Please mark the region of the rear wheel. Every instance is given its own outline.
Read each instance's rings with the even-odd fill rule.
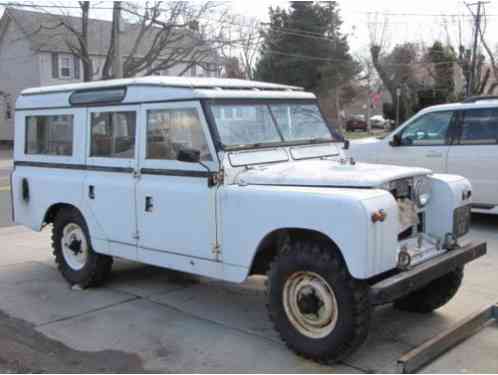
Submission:
[[[64,209],[57,214],[53,225],[52,236],[52,242],[53,252],[58,268],[66,280],[72,285],[76,284],[84,288],[100,285],[107,279],[111,271],[113,259],[108,256],[95,253],[92,249],[87,227],[85,221],[77,209]]]
[[[450,301],[456,294],[463,280],[463,266],[450,272],[438,279],[434,280],[426,286],[413,292],[406,296],[399,299],[394,302],[394,307],[400,310],[419,313],[429,313],[441,307]]]
[[[370,307],[366,286],[352,279],[336,250],[316,241],[297,241],[283,249],[268,271],[267,292],[269,315],[281,337],[290,348],[298,354],[310,359],[323,362],[344,358],[364,342],[368,332],[370,319]]]

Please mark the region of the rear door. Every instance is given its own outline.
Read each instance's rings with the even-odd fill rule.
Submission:
[[[387,146],[383,153],[378,156],[379,163],[407,166],[421,167],[428,168],[438,173],[444,173],[447,168],[447,157],[449,149],[449,139],[450,127],[454,126],[454,111],[445,111],[428,113],[417,118],[402,129],[400,133],[401,139],[401,145],[397,146]]]
[[[481,108],[462,111],[459,114],[458,138],[454,145],[450,147],[448,159],[448,173],[461,175],[469,179],[473,188],[473,201],[475,204],[490,205],[498,205],[498,108]]]
[[[135,198],[136,179],[134,173],[137,167],[137,151],[138,106],[120,106],[118,107],[107,107],[89,108],[88,113],[89,139],[87,149],[87,175],[85,179],[85,198],[94,216],[94,219],[100,227],[109,243],[109,252],[113,255],[120,256],[130,259],[136,259],[136,252],[137,238],[136,231]]]

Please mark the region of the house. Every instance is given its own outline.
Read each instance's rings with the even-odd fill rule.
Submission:
[[[82,81],[83,71],[80,59],[72,53],[67,42],[73,35],[61,27],[56,27],[62,18],[79,29],[81,25],[81,19],[77,17],[56,15],[13,8],[6,8],[0,20],[0,142],[12,142],[14,133],[14,109],[16,97],[25,88]],[[109,45],[112,23],[105,20],[90,19],[88,26],[88,47],[95,79],[100,79]],[[207,56],[203,57],[202,64],[194,64],[192,61],[177,59],[171,67],[152,73],[162,75],[205,76],[219,77],[221,71],[222,61],[214,49]],[[131,53],[139,28],[135,24],[124,24],[120,31],[120,49],[123,60],[130,56],[139,58],[149,50],[153,42],[154,35],[145,36],[135,52]],[[186,48],[182,45],[172,45],[171,48]],[[189,38],[183,38],[181,43],[186,43]],[[143,71],[136,75],[145,75]],[[161,61],[159,56],[155,61]]]

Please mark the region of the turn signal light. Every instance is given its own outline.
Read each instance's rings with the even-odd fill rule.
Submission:
[[[387,216],[387,213],[382,209],[380,209],[372,214],[371,219],[373,223],[382,222],[384,222]]]

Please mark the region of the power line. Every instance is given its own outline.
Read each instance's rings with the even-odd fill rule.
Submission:
[[[401,13],[382,11],[383,12],[373,11],[353,11],[350,13],[356,13],[370,15],[376,15],[400,17],[457,17],[468,18],[473,16],[468,14],[450,13],[431,13],[433,14],[427,13],[410,13],[412,12]],[[498,14],[489,14],[488,17],[498,17]]]

